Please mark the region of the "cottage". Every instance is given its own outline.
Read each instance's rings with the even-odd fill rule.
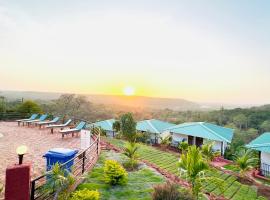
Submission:
[[[150,142],[153,143],[159,143],[160,141],[160,137],[164,138],[165,137],[170,134],[168,130],[165,129],[168,129],[170,127],[175,126],[175,124],[169,123],[164,121],[153,119],[149,120],[145,120],[137,122],[136,130],[142,132],[146,132],[150,133]]]
[[[110,137],[114,137],[116,133],[115,132],[113,129],[113,124],[115,121],[115,119],[107,119],[109,120],[100,121],[92,124],[89,126],[94,126],[99,127],[105,131],[106,131],[106,136]]]
[[[192,145],[200,146],[204,144],[207,140],[214,141],[215,143],[213,149],[216,151],[220,151],[223,156],[225,151],[229,142],[230,144],[233,136],[233,134],[234,130],[229,128],[222,127],[214,124],[203,122],[192,122],[190,123],[185,123],[168,128],[168,129],[172,135],[172,145],[177,147],[179,143],[185,141]]]
[[[267,133],[264,133],[249,143],[246,147],[249,148],[259,151],[260,167],[261,173],[266,176],[270,176],[270,132],[265,132]]]

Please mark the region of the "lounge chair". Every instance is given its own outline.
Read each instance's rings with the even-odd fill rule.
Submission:
[[[42,114],[44,115],[41,115],[39,119],[33,120],[29,120],[24,122],[29,126],[31,125],[29,124],[40,122],[45,121],[48,115],[46,114]]]
[[[74,135],[74,133],[78,133],[79,132],[85,127],[86,123],[87,122],[83,122],[83,121],[79,123],[76,127],[77,128],[68,129],[64,130],[60,130],[60,133],[62,133],[62,138],[64,138],[64,135],[72,134],[72,138]]]
[[[50,128],[51,129],[51,133],[53,133],[54,128],[59,128],[63,129],[63,128],[68,126],[72,121],[70,118],[69,120],[68,120],[63,124],[53,124],[46,126],[46,128]]]
[[[39,129],[40,128],[45,125],[47,125],[54,124],[58,122],[60,118],[59,117],[55,117],[53,120],[49,121],[36,122],[38,123],[36,124],[39,125]]]
[[[20,126],[21,121],[22,122],[24,126],[24,122],[27,121],[36,119],[38,116],[38,114],[32,114],[30,118],[26,119],[15,120],[18,122],[18,126]]]

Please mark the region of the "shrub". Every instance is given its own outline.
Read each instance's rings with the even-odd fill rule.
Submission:
[[[105,183],[107,183],[111,185],[121,185],[126,184],[127,180],[127,175],[128,175],[124,168],[118,162],[114,160],[107,160],[106,162],[105,160],[104,173],[104,177]]]
[[[184,190],[179,190],[177,185],[172,183],[168,181],[168,182],[158,185],[154,187],[154,191],[152,194],[152,199],[155,200],[193,200],[193,198],[191,194],[188,191]]]
[[[26,101],[19,106],[18,108],[18,112],[25,113],[38,113],[42,112],[42,111],[39,105],[33,101],[27,100],[29,101]]]
[[[83,189],[84,190],[80,190],[73,192],[72,197],[71,196],[70,200],[98,200],[100,199],[100,195],[98,191],[93,190]]]

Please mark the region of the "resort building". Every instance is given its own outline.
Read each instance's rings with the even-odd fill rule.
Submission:
[[[164,121],[153,119],[150,120],[145,120],[137,122],[136,130],[140,132],[148,132],[150,135],[150,141],[153,145],[154,144],[160,143],[160,137],[164,138],[165,137],[171,133],[167,130],[170,127],[175,126],[175,124],[169,123]]]
[[[95,123],[89,125],[92,126],[99,127],[103,130],[106,131],[106,136],[110,137],[114,137],[116,133],[113,129],[113,125],[115,121],[115,119],[107,119],[109,120],[99,121]]]
[[[264,133],[249,143],[246,147],[249,148],[259,151],[259,156],[260,168],[261,174],[266,176],[270,176],[270,132],[265,132],[267,133]]]
[[[223,156],[225,151],[229,142],[230,144],[233,137],[234,130],[229,128],[222,127],[214,124],[203,122],[192,122],[190,123],[185,123],[171,127],[168,129],[170,132],[172,136],[172,146],[178,146],[179,143],[185,141],[189,143],[187,144],[193,145],[200,146],[204,144],[206,142],[210,140],[215,142],[213,149],[216,151],[220,151]]]

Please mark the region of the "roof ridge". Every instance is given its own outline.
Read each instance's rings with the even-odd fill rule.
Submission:
[[[154,131],[157,131],[155,132],[160,133],[152,124],[150,120],[146,120],[146,121],[149,125],[150,127],[154,129]]]
[[[213,124],[208,122],[201,122],[203,123],[210,124],[214,126],[221,127],[224,129],[235,130],[232,128],[226,127],[215,125],[217,124]]]
[[[253,148],[258,147],[264,147],[268,146],[266,147],[270,146],[270,143],[265,143],[261,144],[249,144],[245,146],[252,148],[255,147]]]
[[[166,129],[171,130],[172,130],[176,128],[183,127],[192,126],[196,123],[201,123],[199,122],[187,122],[173,126],[169,128]]]
[[[227,142],[231,142],[225,138],[222,136],[221,136],[214,131],[209,128],[203,124],[205,123],[203,122],[199,122],[199,123],[202,127],[206,129],[215,135],[224,140]]]

